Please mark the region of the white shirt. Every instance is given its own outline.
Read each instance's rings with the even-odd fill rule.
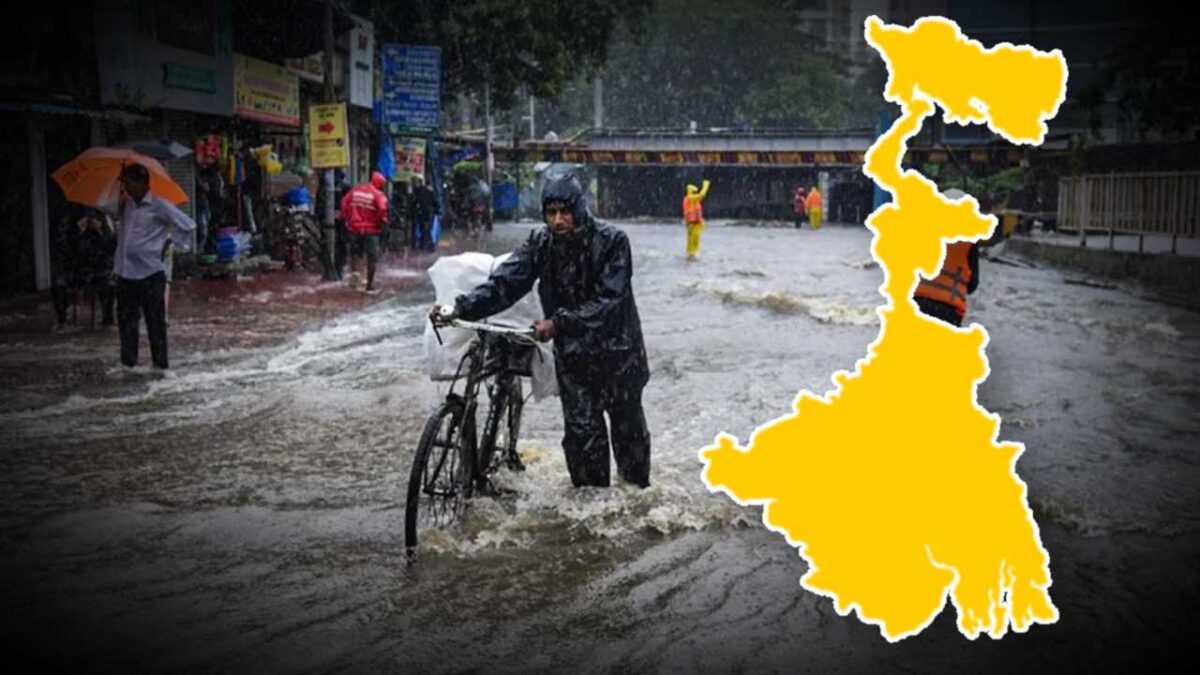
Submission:
[[[116,228],[118,243],[114,261],[114,271],[117,276],[132,280],[144,279],[165,269],[162,257],[165,244],[169,239],[178,250],[190,250],[191,241],[190,232],[196,228],[195,221],[166,200],[147,192],[141,201],[136,203],[129,197],[123,198],[119,215],[116,219]]]

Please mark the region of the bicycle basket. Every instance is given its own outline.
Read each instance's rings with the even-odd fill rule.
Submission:
[[[537,347],[525,344],[509,345],[507,369],[521,376],[532,377],[532,369],[533,359],[536,358]]]
[[[531,377],[533,360],[536,356],[537,347],[531,344],[521,343],[495,336],[491,341],[488,352],[487,363],[502,366],[504,370],[520,376]]]

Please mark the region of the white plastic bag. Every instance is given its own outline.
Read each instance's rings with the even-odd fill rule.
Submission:
[[[475,251],[454,256],[440,258],[428,271],[435,288],[436,304],[452,307],[457,296],[468,293],[487,280],[493,269],[503,263],[509,254],[497,257]],[[475,331],[448,327],[439,329],[442,340],[440,345],[431,324],[425,320],[424,342],[429,374],[434,380],[451,379],[476,335]],[[549,396],[556,396],[558,392],[551,343],[539,343],[532,364],[532,392],[536,400]],[[543,319],[536,282],[532,290],[507,310],[487,318],[489,322],[514,326],[529,326],[536,320]]]

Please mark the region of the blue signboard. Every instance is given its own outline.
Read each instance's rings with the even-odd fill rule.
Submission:
[[[386,124],[425,128],[440,128],[440,84],[441,80],[440,51],[439,47],[386,44],[382,46],[383,76],[383,99],[381,107],[382,121]]]

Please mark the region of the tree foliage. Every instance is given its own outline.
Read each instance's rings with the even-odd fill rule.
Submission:
[[[1115,101],[1123,123],[1144,139],[1153,132],[1166,137],[1196,135],[1197,121],[1200,117],[1200,46],[1191,29],[1191,18],[1182,13],[1187,9],[1177,7],[1155,15],[1156,19],[1131,32],[1129,39],[1118,48],[1103,71],[1100,81],[1077,90],[1075,94],[1076,102],[1089,112],[1093,133],[1097,134],[1102,123],[1101,110],[1106,101]]]
[[[733,127],[756,126],[823,128],[844,126],[847,118],[848,80],[829,57],[816,53],[818,45],[797,29],[798,10],[804,3],[763,0],[744,0],[735,6],[716,0],[662,0],[646,22],[645,38],[621,36],[604,71],[607,122],[616,126],[681,127],[694,120],[702,127]]]
[[[372,5],[367,9],[379,27],[380,33],[402,43],[434,45],[441,47],[444,84],[449,93],[479,93],[490,84],[495,106],[500,109],[514,105],[519,88],[542,98],[556,99],[575,75],[596,72],[605,62],[612,37],[621,25],[637,34],[651,4],[642,0],[484,0],[413,0],[405,3]]]
[[[746,94],[742,115],[752,124],[760,127],[781,126],[815,128],[834,128],[842,126],[847,112],[846,88],[827,60],[817,56],[804,54],[781,72],[778,81],[767,86],[756,87]]]

